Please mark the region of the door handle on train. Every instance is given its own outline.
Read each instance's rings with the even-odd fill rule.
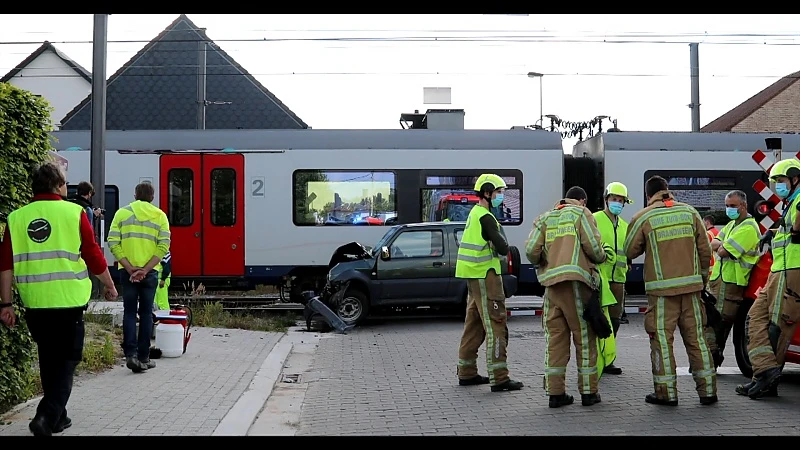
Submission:
[[[194,237],[199,238],[200,236],[200,232],[195,232],[194,235]]]
[[[435,262],[432,263],[433,267],[440,267],[444,265],[444,263],[439,261]]]

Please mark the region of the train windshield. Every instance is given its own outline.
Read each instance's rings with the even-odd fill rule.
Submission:
[[[370,251],[371,255],[373,256],[377,255],[380,251],[382,246],[386,245],[386,244],[396,233],[400,226],[392,226],[386,233],[376,244]]]

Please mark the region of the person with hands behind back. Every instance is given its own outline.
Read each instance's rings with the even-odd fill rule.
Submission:
[[[87,307],[91,294],[91,282],[89,272],[97,276],[106,287],[105,298],[116,299],[117,293],[102,251],[95,239],[94,231],[81,206],[62,200],[67,191],[66,178],[58,165],[48,162],[37,168],[32,174],[33,199],[30,203],[10,213],[0,248],[0,319],[7,327],[14,327],[17,320],[13,305],[12,280],[16,283],[19,298],[26,309],[26,320],[30,333],[38,348],[40,377],[42,382],[43,396],[28,427],[35,436],[47,436],[58,433],[71,426],[72,422],[67,415],[66,406],[71,393],[75,369],[82,359],[85,332],[83,314]]]

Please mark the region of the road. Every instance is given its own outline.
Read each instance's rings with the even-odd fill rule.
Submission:
[[[794,367],[787,367],[780,398],[755,401],[735,394],[734,387],[747,380],[738,373],[731,343],[718,379],[720,402],[712,406],[700,406],[692,378],[688,373],[688,362],[680,337],[676,333],[675,346],[679,374],[680,406],[673,408],[646,404],[643,397],[653,389],[649,359],[648,337],[643,329],[642,315],[631,315],[629,323],[621,328],[618,341],[619,353],[617,363],[625,371],[621,376],[603,375],[600,387],[603,402],[590,408],[581,406],[576,388],[576,373],[573,355],[567,375],[567,390],[578,398],[577,404],[550,410],[542,384],[544,341],[540,317],[512,317],[509,321],[510,338],[509,363],[512,377],[525,383],[523,391],[491,394],[487,386],[459,387],[455,377],[457,351],[462,325],[459,321],[445,319],[371,322],[345,335],[326,334],[289,356],[284,373],[300,374],[290,383],[278,382],[263,411],[250,429],[249,434],[332,435],[671,435],[800,435],[796,408],[800,399],[800,371]],[[481,372],[486,373],[480,356]]]

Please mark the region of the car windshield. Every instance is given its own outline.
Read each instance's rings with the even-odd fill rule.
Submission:
[[[370,252],[372,256],[377,255],[381,248],[383,246],[387,243],[396,232],[398,228],[396,225],[387,231],[385,235],[381,238],[371,250]]]

